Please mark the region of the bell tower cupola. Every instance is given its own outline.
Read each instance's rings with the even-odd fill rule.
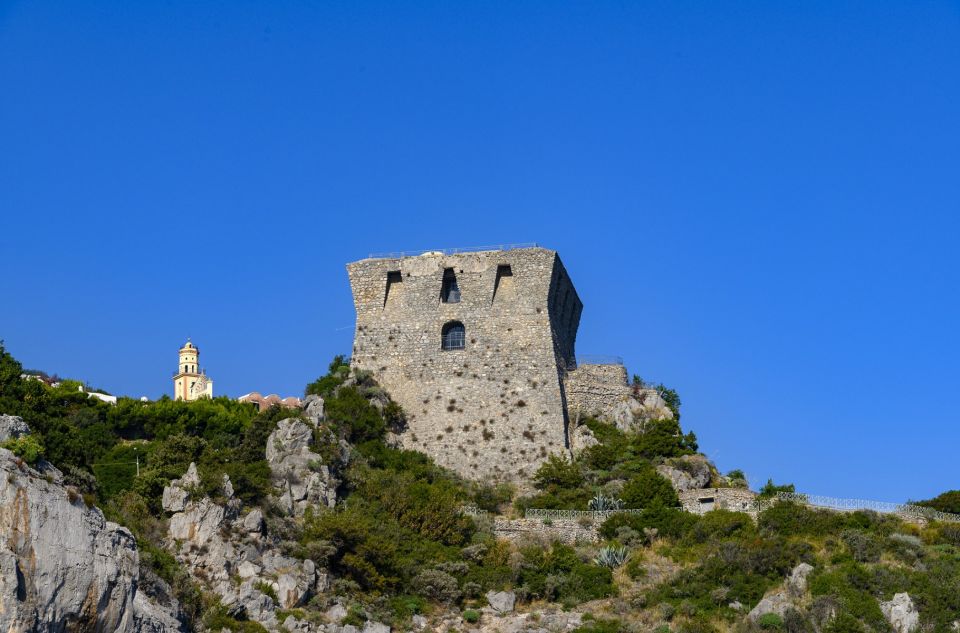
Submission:
[[[178,370],[174,375],[174,396],[176,400],[193,401],[203,396],[213,398],[213,382],[199,366],[199,348],[188,338],[186,343],[179,350],[179,357]]]

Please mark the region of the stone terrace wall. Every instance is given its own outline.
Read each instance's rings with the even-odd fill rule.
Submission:
[[[357,316],[352,364],[356,369],[369,370],[408,414],[409,430],[400,437],[404,447],[430,454],[437,462],[465,476],[496,481],[520,481],[531,476],[548,454],[568,450],[566,407],[560,373],[572,360],[582,304],[555,251],[539,248],[523,249],[447,255],[437,253],[394,259],[366,259],[347,265]],[[445,324],[455,321],[463,323],[467,339],[464,350],[441,350],[441,331]],[[459,303],[443,303],[440,299],[445,269],[453,269],[462,296]],[[503,275],[508,265],[512,275]]]
[[[716,509],[724,509],[739,512],[747,512],[755,515],[757,508],[756,503],[757,493],[744,488],[707,488],[683,491],[678,494],[683,510],[693,513],[700,514]]]
[[[573,519],[554,519],[548,522],[541,519],[503,519],[497,518],[494,523],[494,535],[499,538],[515,541],[530,538],[542,537],[548,540],[558,540],[565,543],[572,544],[583,542],[592,543],[601,540],[595,523]]]

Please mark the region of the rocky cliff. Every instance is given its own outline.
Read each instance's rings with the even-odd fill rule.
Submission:
[[[30,467],[10,451],[0,448],[0,618],[0,629],[7,632],[44,631],[89,631],[170,633],[183,630],[177,618],[176,604],[160,605],[139,589],[139,558],[135,539],[127,529],[106,520],[99,509],[87,507],[82,497],[72,489],[63,485],[60,471],[41,461],[39,470]],[[17,436],[29,432],[21,421],[5,417],[4,428],[15,428]]]

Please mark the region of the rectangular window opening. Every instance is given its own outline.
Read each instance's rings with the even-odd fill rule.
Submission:
[[[496,275],[493,298],[493,302],[504,299],[515,297],[514,282],[514,278],[511,266],[503,264],[498,265]]]
[[[402,289],[402,283],[403,279],[400,271],[388,271],[384,303],[384,307],[397,303]]]
[[[461,299],[461,295],[456,276],[452,268],[447,268],[444,272],[441,291],[441,301],[444,303],[459,303]]]

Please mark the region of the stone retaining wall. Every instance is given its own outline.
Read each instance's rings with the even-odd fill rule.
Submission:
[[[757,514],[756,493],[746,488],[704,488],[683,491],[678,494],[682,509],[695,514],[701,514],[716,509],[723,509],[738,512],[745,512],[755,515]]]
[[[580,519],[554,519],[550,520],[532,519],[509,519],[497,518],[494,523],[494,533],[496,537],[514,541],[531,537],[541,536],[549,540],[558,540],[564,543],[573,544],[579,542],[597,543],[600,539],[597,529],[598,524],[588,520]]]

